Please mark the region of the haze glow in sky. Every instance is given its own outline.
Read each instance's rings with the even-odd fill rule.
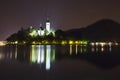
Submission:
[[[44,27],[46,19],[48,16],[49,18],[50,19],[52,28],[57,29],[68,30],[68,29],[85,27],[101,19],[112,19],[120,23],[120,0],[4,0],[0,0],[0,40],[5,40],[7,37],[21,29],[21,27],[26,28],[27,28],[32,25],[32,26],[36,26],[34,27],[39,28],[40,22]]]

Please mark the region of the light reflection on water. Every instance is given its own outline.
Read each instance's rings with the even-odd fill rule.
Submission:
[[[13,61],[13,60],[25,62],[27,61],[31,63],[32,64],[38,64],[40,65],[45,64],[46,71],[47,70],[51,69],[50,68],[50,64],[54,61],[55,61],[55,46],[53,45],[32,45],[30,46],[13,46],[1,47],[2,49],[0,51],[0,60],[4,60]]]
[[[96,47],[91,46],[79,45],[67,45],[66,47],[66,45],[58,47],[58,44],[57,46],[55,45],[36,45],[26,46],[28,47],[22,46],[20,47],[16,45],[16,46],[1,47],[0,54],[0,59],[3,58],[13,59],[17,59],[18,57],[18,55],[22,54],[24,58],[26,55],[26,54],[30,54],[30,62],[35,63],[44,63],[46,61],[47,64],[49,61],[54,61],[55,59],[55,55],[58,50],[62,53],[61,54],[65,53],[65,54],[69,53],[71,55],[75,53],[76,55],[80,53],[95,52],[102,52],[100,53],[105,52],[111,52],[112,50],[112,46]],[[27,50],[23,50],[26,48],[28,48]],[[27,51],[28,50],[30,51]]]
[[[23,62],[27,62],[31,64],[35,64],[44,65],[46,70],[50,70],[51,66],[51,64],[56,60],[54,59],[59,59],[60,57],[62,58],[67,55],[68,57],[68,54],[70,58],[71,57],[74,55],[81,55],[86,54],[86,57],[88,53],[102,53],[100,54],[104,53],[108,53],[112,52],[113,46],[94,46],[78,45],[39,45],[23,46],[19,46],[15,45],[17,46],[9,46],[1,47],[0,50],[0,60],[17,61]]]
[[[54,46],[48,45],[33,45],[31,46],[30,57],[30,62],[35,63],[37,63],[41,65],[41,64],[45,63],[46,65],[46,70],[49,70],[50,68],[50,63],[54,61],[55,61],[55,50]]]
[[[100,80],[103,80],[105,75],[106,78],[107,76],[107,80],[111,79],[112,80],[111,78],[116,76],[120,74],[116,72],[120,70],[120,56],[119,52],[120,46],[97,46],[76,45],[39,45],[19,46],[15,45],[17,46],[8,46],[0,47],[0,63],[3,61],[5,61],[9,63],[12,63],[13,66],[11,68],[11,64],[8,64],[6,68],[6,64],[0,64],[0,76],[1,75],[4,73],[4,74],[6,78],[6,74],[10,75],[19,75],[19,72],[21,72],[20,76],[22,75],[25,77],[23,74],[28,75],[28,74],[32,76],[28,76],[26,77],[30,77],[31,80],[40,80],[38,79],[44,80],[63,80],[65,77],[66,79],[65,80],[69,80],[69,79],[73,80],[77,80],[78,77],[79,79],[80,80],[82,79],[80,78],[85,78],[82,80],[86,80],[86,76],[87,77],[89,78],[87,80],[92,76],[93,80],[97,80],[102,77],[101,76],[101,74],[103,78]],[[36,79],[31,79],[31,77],[36,78],[36,74],[38,78]],[[44,77],[46,77],[49,79],[44,79]],[[14,62],[17,62],[17,64],[14,64]],[[26,66],[23,65],[27,63],[27,66],[25,65]],[[94,79],[95,76],[98,79]],[[3,70],[3,73],[2,74],[1,70]],[[114,76],[113,74],[115,73],[116,75]],[[113,75],[112,77],[110,76]],[[19,79],[14,79],[17,80]],[[37,68],[36,66],[37,64]]]
[[[96,52],[102,52],[100,53],[105,52],[111,52],[112,50],[112,46],[93,46],[79,45],[69,45],[69,51],[70,55],[74,53],[76,53],[77,56],[78,53],[82,53],[93,52],[93,53]]]

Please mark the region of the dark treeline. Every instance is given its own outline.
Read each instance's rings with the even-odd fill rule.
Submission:
[[[51,41],[56,37],[52,34],[54,33],[50,33],[49,35],[41,36],[37,35],[35,36],[31,36],[30,34],[31,30],[32,29],[28,28],[27,29],[21,28],[18,32],[13,34],[5,40],[8,40],[6,41],[15,42],[16,41],[21,42],[26,41],[24,42],[30,43],[34,41],[40,41],[38,42],[45,40]]]

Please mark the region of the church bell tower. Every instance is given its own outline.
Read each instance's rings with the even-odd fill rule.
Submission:
[[[50,21],[47,17],[46,24],[46,29],[49,34],[50,32]]]

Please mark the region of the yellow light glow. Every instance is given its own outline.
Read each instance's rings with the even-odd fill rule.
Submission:
[[[53,44],[58,44],[57,41],[53,40],[52,43]]]
[[[27,43],[25,42],[27,41],[23,41],[23,44]]]
[[[5,46],[6,45],[6,41],[0,41],[0,46]]]
[[[106,45],[105,44],[104,42],[100,42],[100,44],[102,47]]]
[[[31,62],[35,63],[37,60],[38,56],[37,52],[38,54],[37,50],[37,46],[33,45],[32,44],[31,56],[30,60],[31,58]]]
[[[83,53],[83,49],[81,45],[80,50],[80,52]]]
[[[76,44],[79,44],[79,41],[75,41]]]
[[[32,44],[36,44],[35,40],[34,42],[33,40]]]
[[[18,41],[15,41],[15,44],[18,44]]]
[[[81,41],[78,42],[81,44],[83,44],[83,42]]]
[[[69,41],[69,44],[73,44],[74,42],[73,41]]]
[[[72,55],[72,45],[70,45],[70,55]]]
[[[83,44],[86,45],[87,45],[87,41],[83,41]]]
[[[76,45],[76,56],[78,53],[78,45]]]
[[[112,42],[107,43],[110,45],[112,45]]]
[[[118,46],[120,44],[116,42],[115,41],[115,45]]]
[[[45,44],[48,44],[50,42],[46,41],[45,40]]]
[[[61,44],[63,45],[67,44],[67,41],[62,41]]]
[[[41,44],[49,44],[49,41],[45,40],[41,42],[43,43]]]
[[[55,46],[53,46],[52,49],[52,59],[51,57],[52,60],[50,61],[55,61]]]

